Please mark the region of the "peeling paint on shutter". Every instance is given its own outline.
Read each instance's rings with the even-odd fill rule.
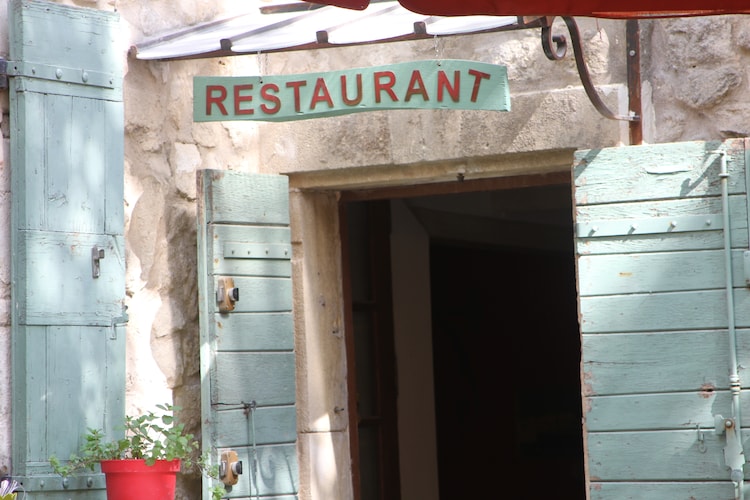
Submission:
[[[102,475],[86,474],[69,478],[64,488],[62,478],[51,473],[47,460],[52,453],[64,460],[79,448],[87,428],[100,428],[113,436],[124,415],[125,357],[123,198],[123,113],[118,16],[112,13],[63,6],[47,2],[14,0],[10,5],[10,98],[12,193],[12,286],[13,474],[20,476],[31,499],[43,493],[45,498],[104,498]],[[99,277],[93,276],[97,260]]]
[[[725,451],[729,434],[715,431],[716,416],[732,416],[730,381],[731,323],[736,324],[738,358],[745,361],[750,353],[750,295],[743,278],[743,251],[748,248],[748,203],[746,181],[746,151],[743,139],[723,142],[695,142],[601,149],[577,152],[574,166],[580,323],[582,335],[582,376],[588,488],[591,500],[617,499],[736,498]],[[726,159],[730,249],[725,253],[721,170],[722,156]],[[726,253],[731,255],[732,293],[727,293]],[[739,376],[744,389],[750,382],[741,362]],[[735,313],[731,322],[729,312],[733,303]],[[748,426],[747,410],[741,425]],[[742,395],[746,407],[750,400]]]
[[[253,175],[234,172],[205,170],[198,173],[199,193],[199,225],[198,229],[203,429],[203,450],[211,450],[211,457],[215,464],[222,451],[235,450],[243,464],[243,472],[231,493],[233,497],[284,500],[295,498],[299,488],[296,443],[294,332],[292,311],[291,256],[287,177],[275,175]],[[231,279],[239,295],[231,311],[220,312],[216,296],[222,280]],[[204,485],[204,499],[209,500],[208,485]]]

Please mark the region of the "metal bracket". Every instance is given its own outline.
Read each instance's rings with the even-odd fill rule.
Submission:
[[[562,18],[568,28],[578,73],[585,91],[591,102],[600,114],[609,119],[633,122],[639,122],[641,117],[633,113],[627,116],[615,114],[608,108],[599,95],[593,83],[584,58],[579,29],[575,20],[571,17],[563,16]],[[542,46],[546,57],[553,61],[561,60],[567,54],[567,40],[564,35],[552,35],[552,24],[555,16],[540,18]]]
[[[705,215],[696,215],[672,217],[654,217],[635,219],[629,219],[595,220],[576,223],[576,235],[580,238],[615,237],[687,232],[710,231],[723,229],[722,215],[712,214]]]
[[[108,88],[115,88],[115,78],[113,74],[90,70],[83,68],[71,68],[62,66],[20,61],[9,61],[0,57],[0,90],[5,90],[9,88],[9,77],[23,77],[77,84]]]
[[[726,434],[726,444],[724,451],[725,464],[730,471],[730,478],[736,485],[743,479],[745,459],[740,435],[734,418],[726,418],[720,415],[715,415],[715,430],[718,435]]]

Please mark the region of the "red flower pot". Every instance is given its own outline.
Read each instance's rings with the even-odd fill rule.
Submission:
[[[180,459],[170,461],[157,460],[153,466],[146,465],[145,460],[133,459],[124,459],[122,460],[105,460],[101,462],[101,470],[105,475],[107,496],[107,500],[174,500],[175,492],[176,475],[180,468]]]

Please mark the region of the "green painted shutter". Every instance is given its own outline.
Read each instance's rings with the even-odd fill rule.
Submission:
[[[603,149],[577,152],[575,166],[575,207],[583,367],[584,424],[590,499],[735,499],[735,489],[724,452],[729,434],[715,431],[716,416],[732,417],[730,381],[732,312],[736,327],[739,375],[743,390],[750,382],[746,368],[750,354],[750,296],[743,272],[743,254],[748,248],[748,205],[746,171],[746,142],[738,139],[725,142],[698,142]],[[729,231],[725,228],[721,177],[722,152],[725,156],[727,173],[726,185]],[[747,425],[750,409],[746,395],[743,425]],[[730,238],[730,259],[726,259],[724,236]],[[731,261],[731,273],[724,272],[727,261]]]
[[[199,171],[199,287],[200,293],[203,432],[203,450],[211,450],[212,460],[217,461],[222,451],[235,450],[243,464],[243,473],[231,493],[235,498],[294,499],[298,490],[298,471],[296,449],[296,434],[294,335],[292,310],[291,255],[288,198],[288,181],[285,176],[240,174],[235,171]],[[232,278],[240,295],[233,311],[221,313],[216,302],[219,280]],[[204,498],[209,498],[204,486]]]
[[[117,42],[118,16],[100,11],[67,7],[52,3],[14,0],[10,5],[10,96],[12,193],[12,284],[13,474],[21,476],[29,498],[103,498],[103,479],[98,473],[69,478],[67,482],[50,473],[47,458],[52,454],[64,459],[77,450],[88,427],[101,428],[112,434],[123,419],[125,374],[123,197],[123,109],[121,85],[121,47]],[[94,277],[93,254],[100,255],[98,277]]]

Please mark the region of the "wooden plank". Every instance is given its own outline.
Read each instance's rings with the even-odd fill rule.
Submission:
[[[105,189],[105,173],[102,162],[104,144],[100,134],[104,131],[104,118],[101,106],[97,104],[96,100],[75,98],[68,96],[47,95],[46,128],[50,135],[44,142],[50,158],[54,158],[54,168],[49,168],[45,179],[48,227],[61,231],[91,233],[103,233],[105,225],[104,195]],[[71,119],[76,126],[70,126]]]
[[[580,204],[575,207],[576,221],[614,220],[636,218],[675,216],[696,216],[708,214],[722,214],[722,203],[721,196],[717,195],[697,198],[673,198],[661,196],[656,199],[651,199],[634,201],[630,200],[605,204]],[[730,196],[730,211],[739,213],[742,207],[742,201],[744,197],[740,194]],[[578,188],[584,190],[585,185]]]
[[[290,278],[264,278],[234,277],[234,285],[239,289],[240,299],[235,303],[235,310],[227,315],[242,313],[257,312],[284,312],[292,310],[292,284]],[[218,304],[213,299],[211,312],[218,313]],[[213,290],[217,290],[218,284],[214,279]],[[213,297],[215,298],[215,291]]]
[[[254,441],[259,445],[286,443],[294,443],[296,439],[296,410],[294,406],[282,406],[280,407],[258,407],[254,414],[254,421],[251,413],[247,413],[242,409],[234,409],[224,410],[220,407],[216,414],[217,418],[209,427],[214,435],[216,446],[220,448],[234,448],[244,446]]]
[[[682,233],[671,235],[645,235],[633,238],[614,237],[602,238],[590,238],[578,240],[577,246],[578,255],[601,254],[636,253],[679,251],[686,249],[701,250],[711,250],[721,248],[723,244],[723,233],[719,231],[712,231],[708,232],[698,232]],[[741,247],[747,240],[747,230],[732,233],[732,246],[736,248]],[[627,242],[627,249],[624,247]]]
[[[214,270],[216,276],[244,276],[267,277],[291,277],[291,260],[269,259],[220,259]]]
[[[725,286],[726,280],[724,273],[724,251],[714,251],[634,254],[621,254],[590,256],[581,256],[578,260],[580,276],[579,289],[582,296],[587,296],[691,290],[710,288],[716,289]]]
[[[44,441],[47,435],[47,422],[45,418],[30,418],[34,415],[46,415],[46,402],[49,392],[46,384],[48,379],[48,361],[47,357],[49,353],[47,342],[48,335],[46,326],[29,326],[21,325],[15,329],[13,342],[14,346],[14,375],[12,380],[14,393],[27,396],[22,400],[23,407],[19,409],[16,402],[14,410],[12,430],[15,443],[23,444],[23,450],[15,445],[12,450],[15,457],[22,457],[21,465],[26,465],[27,457],[35,457],[34,462],[48,451],[48,445]],[[18,470],[14,470],[14,474],[19,474]]]
[[[103,113],[105,117],[101,136],[104,160],[102,160],[105,173],[104,185],[105,207],[105,233],[115,235],[124,235],[125,216],[124,212],[125,208],[124,179],[123,171],[124,167],[124,142],[123,138],[124,108],[120,102],[107,100],[101,102],[104,108]],[[124,256],[124,238],[115,240],[121,243],[121,252]]]
[[[222,224],[217,224],[212,227],[213,234],[211,252],[214,264],[213,271],[214,275],[285,277],[291,277],[291,258],[290,229],[286,227],[252,226],[230,226]],[[243,248],[243,242],[249,242],[256,244],[262,244],[281,245],[288,249],[288,253],[284,258],[276,259],[258,258],[232,258],[224,255],[227,248]]]
[[[44,137],[49,134],[45,127],[46,122],[37,118],[45,116],[46,104],[46,96],[41,94],[23,93],[24,99],[11,99],[11,117],[12,137],[25,139],[21,141],[11,141],[12,167],[14,173],[11,177],[13,197],[13,223],[18,230],[39,229],[46,229],[46,201],[46,190],[44,181],[45,171],[37,166],[45,164],[45,156]],[[17,87],[19,79],[11,79],[11,84]]]
[[[126,350],[126,338],[127,324],[123,318],[115,318],[116,324],[107,329],[103,329],[102,333],[107,339],[105,343],[106,369],[106,376],[104,377],[105,405],[106,410],[103,416],[102,428],[108,436],[117,439],[124,435],[122,424],[125,419],[125,392],[123,388],[123,382],[126,378],[126,359],[123,354]]]
[[[239,313],[216,315],[213,330],[216,340],[216,349],[223,352],[238,351],[273,351],[294,350],[294,332],[293,317],[291,313],[287,313],[249,314]]]
[[[258,243],[287,244],[290,242],[291,232],[289,227],[241,225],[224,224],[212,224],[211,228],[213,236],[213,240],[212,250],[216,256],[221,256],[223,247],[224,242],[244,242],[249,241]]]
[[[581,328],[582,333],[647,332],[683,330],[688,329],[704,329],[727,328],[728,324],[726,301],[726,292],[722,290],[697,291],[586,297],[580,298]],[[743,287],[734,289],[736,327],[750,327],[750,290]]]
[[[661,482],[620,482],[614,483],[592,482],[589,492],[591,500],[662,500],[666,499],[677,500],[735,500],[734,487],[732,482],[725,480],[713,482],[671,482],[667,483]]]
[[[724,250],[692,251],[665,253],[597,255],[578,257],[579,279],[579,292],[581,296],[612,295],[638,293],[650,293],[724,288],[726,284],[724,269]],[[744,285],[744,251],[732,251],[733,282],[738,285]]]
[[[112,318],[122,315],[122,299],[125,288],[125,265],[121,247],[115,238],[105,234],[68,233],[52,231],[29,231],[23,233],[17,240],[16,270],[19,281],[25,283],[18,291],[18,320],[26,324],[91,325],[108,326],[112,324]],[[92,278],[92,249],[95,245],[105,251],[105,257],[100,260],[100,278]]]
[[[589,396],[584,398],[586,428],[591,432],[606,431],[663,430],[675,429],[696,430],[696,426],[713,433],[714,415],[731,416],[731,394],[725,390],[703,390],[690,392],[604,396]],[[741,397],[742,405],[742,427],[750,427],[750,394],[743,392]]]
[[[80,446],[87,428],[100,428],[112,433],[121,426],[124,415],[124,401],[120,392],[115,390],[124,378],[124,362],[121,355],[125,337],[114,338],[109,328],[73,326],[49,326],[45,327],[27,327],[25,332],[29,337],[25,367],[26,392],[30,395],[26,410],[29,415],[65,414],[66,418],[33,418],[26,422],[25,428],[28,438],[27,460],[44,464],[51,453],[65,458]],[[113,356],[120,358],[120,362],[101,364],[102,358],[110,361]],[[102,408],[111,409],[105,412]]]
[[[744,145],[742,140],[731,140],[724,143],[720,141],[706,142],[691,142],[650,145],[582,151],[576,153],[574,167],[574,187],[575,204],[580,205],[669,198],[692,198],[718,195],[720,191],[719,155],[713,152],[719,150],[726,151],[730,193],[745,193],[744,158]],[[592,163],[595,168],[589,168]]]
[[[724,463],[723,450],[725,439],[713,432],[705,432],[705,452],[700,451],[696,430],[688,431],[612,432],[599,433],[589,432],[587,439],[588,464],[591,481],[697,481],[726,480],[730,475]]]
[[[289,221],[288,192],[288,180],[286,176],[268,175],[256,175],[250,176],[232,171],[207,171],[211,177],[210,192],[207,197],[210,205],[207,209],[208,217],[206,222],[219,223],[266,225],[288,225]]]
[[[212,381],[214,385],[212,405],[223,404],[235,405],[255,400],[259,406],[295,404],[295,392],[294,353],[216,353],[216,366],[215,377]]]
[[[679,233],[671,233],[607,237],[578,238],[576,242],[577,252],[583,255],[598,254],[657,252],[691,250],[723,249],[724,243],[722,230]],[[669,216],[694,216],[708,214],[721,214],[721,198],[714,198],[662,200],[633,203],[576,207],[576,222],[591,222],[599,220],[621,220],[634,219],[652,216],[662,217]],[[748,230],[746,200],[744,196],[730,196],[730,212],[732,216],[730,222],[731,240],[733,248],[743,248],[748,246]]]
[[[122,71],[118,65],[112,65],[113,60],[118,62],[123,50],[120,33],[119,16],[115,13],[92,9],[81,9],[53,3],[30,0],[13,0],[11,13],[13,22],[9,23],[11,34],[11,60],[37,63],[68,68],[73,68],[104,72],[113,76],[114,84],[118,82]]]
[[[603,395],[677,391],[701,391],[706,387],[728,390],[729,343],[727,331],[722,330],[709,331],[696,331],[629,334],[583,335],[583,348],[584,393],[588,395]],[[750,355],[750,330],[737,330],[738,356],[743,359]],[[750,386],[750,379],[744,376],[743,385]]]

